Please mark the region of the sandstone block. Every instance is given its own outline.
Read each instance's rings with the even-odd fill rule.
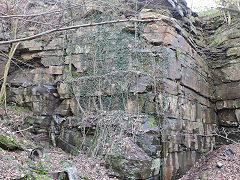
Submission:
[[[218,111],[218,123],[219,121],[220,125],[225,126],[237,126],[239,125],[238,122],[235,112],[235,110],[233,109],[225,109]]]
[[[227,56],[240,56],[240,47],[231,47],[233,48],[229,48],[226,53],[227,53]]]
[[[224,83],[216,86],[216,99],[219,100],[225,100],[236,99],[240,98],[240,83],[238,82],[234,82],[230,83]]]
[[[50,74],[61,75],[63,72],[63,66],[49,66],[49,72]]]

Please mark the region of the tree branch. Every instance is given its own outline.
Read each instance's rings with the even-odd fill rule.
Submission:
[[[160,21],[161,19],[161,18],[159,19],[142,19],[144,20],[136,19],[125,19],[119,20],[107,21],[96,23],[91,23],[78,25],[66,27],[53,29],[51,30],[45,31],[35,35],[23,38],[16,39],[7,41],[0,41],[0,45],[16,43],[16,42],[20,42],[34,39],[40,37],[44,35],[51,34],[51,33],[63,31],[76,29],[84,27],[88,27],[101,25],[110,24],[120,23],[127,22],[151,22]]]
[[[217,8],[228,11],[235,13],[240,14],[240,10],[229,8],[222,6],[220,6]]]

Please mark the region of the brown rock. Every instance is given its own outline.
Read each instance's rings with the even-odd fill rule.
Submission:
[[[63,66],[49,66],[49,73],[52,74],[61,75],[63,72]]]
[[[231,83],[227,83],[221,84],[216,86],[216,99],[219,100],[223,100],[236,99],[240,98],[240,83],[238,82],[233,82]]]
[[[234,109],[224,109],[219,111],[218,112],[218,123],[219,121],[220,125],[225,126],[238,126],[238,121],[236,116],[235,111]]]

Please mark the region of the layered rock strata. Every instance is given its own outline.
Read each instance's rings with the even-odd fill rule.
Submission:
[[[213,74],[207,62],[208,56],[203,53],[204,43],[202,35],[202,25],[196,14],[189,9],[184,1],[160,0],[149,4],[143,8],[140,2],[138,15],[138,19],[159,19],[148,23],[120,23],[87,28],[61,34],[46,43],[40,39],[33,40],[21,43],[16,55],[22,64],[20,69],[10,74],[8,78],[8,86],[9,100],[18,104],[29,107],[36,116],[26,120],[25,126],[33,125],[32,133],[36,136],[40,134],[48,135],[54,133],[56,137],[58,146],[71,153],[75,154],[79,148],[93,155],[101,155],[105,157],[108,165],[124,178],[139,179],[156,179],[160,177],[165,180],[181,177],[197,160],[201,154],[211,149],[215,144],[214,132],[218,123],[222,126],[230,126],[237,127],[239,122],[238,101],[238,75],[232,73],[237,71],[237,47],[226,47],[226,56],[231,58],[230,61],[218,63],[212,62]],[[87,22],[101,18],[106,18],[102,9],[98,8],[94,11],[90,10],[86,12]],[[131,17],[131,6],[127,6],[128,10],[123,13],[126,17]],[[52,121],[55,125],[54,132],[49,129]],[[9,47],[0,47],[4,52],[8,52]],[[1,58],[0,64],[6,62],[5,58]],[[34,27],[29,30],[34,31]],[[223,117],[228,116],[227,120]]]

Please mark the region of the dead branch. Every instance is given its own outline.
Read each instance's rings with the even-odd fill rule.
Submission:
[[[100,25],[111,24],[127,22],[153,22],[163,20],[161,19],[128,19],[123,19],[121,20],[106,21],[97,23],[91,23],[78,25],[66,27],[53,29],[51,30],[45,31],[35,35],[24,38],[22,38],[6,41],[2,41],[1,40],[0,45],[9,44],[25,41],[34,39],[40,37],[44,35],[51,34],[51,33],[63,31],[76,29],[84,27],[98,26]]]
[[[240,14],[240,10],[229,8],[222,6],[218,6],[220,7],[216,7],[222,10],[229,11],[235,13]]]

